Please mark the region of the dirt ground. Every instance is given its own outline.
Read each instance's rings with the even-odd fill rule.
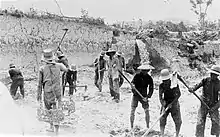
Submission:
[[[71,56],[67,55],[71,65],[73,63],[78,66],[78,78],[79,82],[78,85],[87,85],[88,89],[86,94],[88,94],[88,98],[85,100],[83,100],[82,94],[84,94],[84,88],[77,88],[77,92],[74,94],[74,100],[76,104],[76,109],[75,113],[65,117],[65,120],[61,124],[60,132],[59,136],[99,136],[101,137],[110,136],[114,137],[119,136],[125,137],[126,136],[130,136],[129,129],[130,131],[130,124],[129,120],[130,114],[130,106],[132,94],[129,84],[125,81],[123,85],[120,90],[121,98],[120,103],[115,103],[110,96],[108,86],[107,75],[105,74],[104,84],[103,88],[103,92],[99,92],[93,83],[94,72],[94,68],[88,66],[92,63],[95,55],[89,55],[85,53],[79,53]],[[190,137],[194,136],[196,124],[197,113],[199,105],[199,101],[191,94],[187,90],[182,84],[180,84],[181,92],[182,94],[180,98],[181,112],[183,122],[180,134],[184,137]],[[36,99],[37,81],[25,81],[25,92],[26,98],[23,100],[20,99],[15,102],[21,106],[25,113],[34,119],[36,115],[36,110],[38,105]],[[150,126],[155,122],[159,115],[160,107],[158,91],[159,80],[158,77],[154,77],[155,86],[153,95],[149,102],[150,106]],[[143,134],[145,129],[144,112],[140,103],[136,111],[135,120],[135,125],[136,131],[135,136],[139,137]],[[33,126],[37,128],[35,128],[30,132],[26,131],[25,135],[29,134],[54,136],[54,134],[46,132],[45,130],[48,126],[48,124],[43,122],[39,122]],[[168,137],[174,136],[175,130],[174,124],[170,115],[168,119],[165,132]],[[148,136],[155,137],[159,135],[159,121]],[[210,120],[208,117],[206,124],[206,136],[210,136]],[[7,62],[6,57],[0,61],[4,64],[2,68],[5,71]],[[199,82],[198,80],[194,81],[190,81],[189,85],[193,85]],[[130,81],[133,76],[126,74],[126,75]],[[26,71],[26,75],[24,72],[24,77],[25,77],[31,74]],[[12,60],[8,56],[8,61]],[[68,89],[67,87],[66,92],[67,96]],[[201,93],[198,90],[197,93]]]

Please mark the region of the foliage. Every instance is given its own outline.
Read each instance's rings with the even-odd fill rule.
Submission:
[[[206,22],[205,24],[206,21],[207,11],[211,4],[212,4],[213,0],[190,0],[190,2],[192,5],[192,9],[191,9],[198,17],[199,24],[201,29],[204,30],[206,26]]]

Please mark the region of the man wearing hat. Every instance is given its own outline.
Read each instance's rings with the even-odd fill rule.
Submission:
[[[189,89],[189,92],[194,92],[201,87],[203,87],[202,93],[202,97],[200,98],[212,109],[208,110],[208,108],[202,103],[200,104],[200,108],[199,108],[197,121],[196,132],[196,137],[204,137],[204,133],[205,127],[206,117],[209,112],[211,118],[212,124],[211,131],[211,135],[216,135],[214,136],[219,137],[220,128],[219,123],[219,113],[218,109],[220,105],[220,82],[218,78],[218,77],[220,74],[220,66],[218,65],[213,65],[209,70],[210,76],[201,80],[201,82],[197,84],[192,88]],[[215,122],[218,121],[218,123]]]
[[[99,89],[100,93],[102,90],[102,84],[104,76],[104,72],[106,69],[106,60],[104,58],[105,52],[103,52],[105,51],[101,52],[99,57],[95,59],[94,63],[95,69],[95,73],[94,82],[95,86]]]
[[[75,93],[76,92],[76,88],[74,88],[76,86],[77,77],[77,73],[76,66],[75,64],[72,64],[70,69],[66,74],[66,82],[64,83],[63,90],[63,94],[64,96],[65,87],[68,82],[69,86],[69,96],[72,95],[73,95],[73,90],[75,89]]]
[[[60,63],[64,64],[66,67],[67,68],[69,68],[68,60],[65,56],[61,51],[57,51],[57,55],[58,59],[57,62]],[[62,84],[64,87],[64,85],[66,81],[66,74],[65,71],[62,75]],[[63,92],[63,97],[64,95],[64,90]]]
[[[10,67],[9,74],[12,81],[11,87],[10,88],[10,92],[11,94],[13,99],[16,99],[16,95],[18,87],[20,87],[20,92],[23,98],[24,98],[24,79],[22,74],[20,70],[16,68],[17,67],[13,64],[10,64],[9,67]]]
[[[168,69],[163,69],[162,71],[161,69],[161,74],[160,79],[162,82],[159,86],[159,99],[162,106],[161,108],[161,112],[160,113],[162,114],[166,108],[170,108],[165,113],[160,119],[160,129],[162,137],[164,136],[164,132],[167,119],[167,115],[168,116],[170,112],[175,124],[176,133],[176,137],[180,136],[179,135],[180,130],[182,122],[181,117],[180,107],[179,102],[178,100],[181,95],[181,94],[178,83],[176,86],[171,87],[172,83],[172,79],[171,81],[172,76],[169,71]],[[172,103],[176,98],[176,100],[171,106],[171,101]]]
[[[139,102],[141,103],[144,110],[145,114],[146,127],[149,128],[149,118],[150,120],[149,109],[148,98],[152,98],[151,97],[153,93],[154,85],[152,77],[148,74],[149,71],[155,68],[145,63],[138,67],[138,70],[139,68],[140,72],[136,73],[131,83],[132,83],[132,87],[135,87],[140,93],[144,98],[143,100],[140,95],[132,88],[133,95],[131,103],[131,108],[130,119],[131,129],[133,129],[133,125],[135,116],[135,111],[138,105],[138,101]],[[149,86],[149,91],[148,89]]]
[[[116,52],[117,51],[111,48],[106,52],[107,57],[108,56],[109,56],[109,60],[107,64],[108,64],[108,73],[109,83],[110,93],[113,98],[116,102],[117,103],[119,103],[120,98],[119,87],[119,71],[118,73],[119,67],[119,61],[117,57],[115,56]]]
[[[47,49],[43,51],[43,55],[41,59],[44,63],[45,61],[45,65],[41,66],[39,70],[38,86],[37,95],[37,99],[40,103],[42,99],[42,87],[43,89],[44,99],[44,103],[47,110],[59,108],[61,107],[61,92],[60,79],[60,75],[61,71],[67,72],[67,68],[61,63],[57,63],[54,61],[55,59],[53,55],[53,53],[51,49]],[[55,130],[57,134],[58,133],[59,125],[59,123],[51,122],[50,125],[50,129],[47,130],[51,132],[55,131],[53,126],[55,126]],[[58,105],[57,103],[58,101]]]
[[[119,60],[119,69],[123,74],[123,69],[125,69],[125,60],[123,56],[122,57],[122,52],[118,52],[116,53]],[[124,81],[124,79],[122,75],[120,73],[119,76],[119,87],[121,87]]]

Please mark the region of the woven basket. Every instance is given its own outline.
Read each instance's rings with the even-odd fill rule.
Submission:
[[[64,110],[66,110],[70,113],[68,114],[73,113],[75,112],[75,102],[73,100],[69,99],[70,100],[63,100],[62,103],[62,109]]]
[[[50,122],[60,122],[64,120],[64,114],[62,110],[60,109],[54,109],[48,110],[44,109],[42,105],[40,105],[40,106],[37,110],[37,117],[39,121]]]

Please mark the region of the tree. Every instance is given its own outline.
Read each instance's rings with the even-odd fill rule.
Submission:
[[[199,24],[201,29],[204,30],[206,26],[205,20],[207,15],[207,11],[211,4],[212,4],[213,0],[190,0],[191,5],[192,3],[192,8],[191,10],[198,16]]]

